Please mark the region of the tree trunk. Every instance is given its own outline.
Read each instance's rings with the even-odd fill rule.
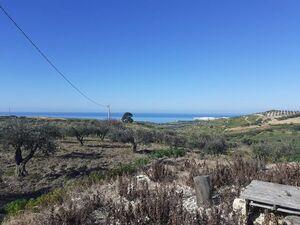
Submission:
[[[83,145],[84,147],[84,140],[83,139],[85,138],[81,137],[78,136],[77,139],[80,143],[82,147]]]
[[[83,139],[80,139],[80,142],[81,146],[85,146],[84,145]]]
[[[132,144],[132,146],[133,152],[136,153],[137,151],[137,145],[134,141]]]
[[[16,165],[15,174],[17,177],[23,177],[28,175],[28,173],[26,169],[26,164],[27,163],[23,162],[18,165]]]
[[[35,151],[37,150],[38,146],[35,146],[35,147],[31,149],[30,153],[23,159],[22,160],[22,161],[17,163],[15,171],[15,175],[18,177],[23,177],[28,175],[28,173],[26,169],[26,165],[30,159],[34,156]]]
[[[20,164],[23,160],[21,149],[21,147],[17,147],[15,153],[15,161],[17,165],[21,165]]]

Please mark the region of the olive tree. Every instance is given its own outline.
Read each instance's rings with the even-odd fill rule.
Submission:
[[[97,133],[96,132],[95,126],[90,125],[86,125],[80,124],[81,125],[73,126],[67,129],[67,135],[76,137],[76,138],[81,145],[82,147],[84,144],[85,138],[90,135],[93,134]]]
[[[138,144],[147,144],[153,142],[153,133],[144,129],[139,129],[135,130],[127,128],[115,128],[110,131],[109,136],[110,139],[115,142],[128,143],[129,143],[133,146],[132,147],[133,152],[137,152],[137,148]]]
[[[95,134],[103,141],[107,134],[109,133],[110,127],[104,124],[100,124],[100,125],[95,127]]]
[[[55,150],[55,144],[54,139],[60,136],[59,130],[55,127],[47,125],[41,125],[31,124],[25,121],[18,119],[8,122],[2,129],[1,139],[4,145],[8,149],[14,149],[14,159],[16,164],[16,168],[15,173],[17,177],[26,176],[28,173],[26,169],[27,164],[34,156],[38,152],[42,153],[47,154]]]

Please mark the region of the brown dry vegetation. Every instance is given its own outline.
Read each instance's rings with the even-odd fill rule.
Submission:
[[[267,169],[265,164],[261,161],[245,159],[239,155],[225,162],[209,163],[205,161],[192,159],[196,155],[190,155],[184,158],[155,161],[136,173],[129,175],[124,175],[117,178],[105,180],[88,185],[76,186],[66,194],[64,201],[54,206],[42,208],[35,214],[31,209],[5,222],[6,225],[37,225],[46,224],[53,225],[64,224],[68,225],[79,224],[167,224],[185,224],[189,225],[204,224],[241,224],[244,219],[232,211],[232,203],[234,198],[238,196],[241,189],[253,179],[275,182],[285,184],[300,185],[300,164],[279,164],[274,167]],[[197,208],[194,189],[190,179],[194,175],[210,174],[214,188],[214,200],[212,205],[204,205]]]

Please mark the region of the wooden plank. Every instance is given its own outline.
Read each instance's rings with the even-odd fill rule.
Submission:
[[[300,187],[298,187],[273,183],[260,181],[256,180],[253,180],[240,195],[241,198],[267,204],[289,208],[293,209],[300,210]]]
[[[196,193],[197,205],[200,207],[204,205],[202,204],[208,204],[211,202],[212,198],[212,191],[210,179],[210,176],[198,176],[193,178]]]
[[[284,221],[285,221],[287,225],[300,225],[300,217],[294,216],[289,216],[285,217]]]

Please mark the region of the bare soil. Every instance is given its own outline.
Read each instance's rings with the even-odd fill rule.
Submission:
[[[102,142],[97,138],[88,138],[84,146],[81,146],[74,138],[67,138],[67,139],[59,141],[57,150],[52,154],[48,156],[41,155],[37,155],[27,164],[28,176],[23,178],[16,178],[14,175],[15,166],[14,161],[14,155],[12,150],[7,150],[2,146],[0,146],[0,169],[2,176],[2,182],[0,182],[0,209],[7,203],[17,199],[37,197],[54,188],[60,187],[71,180],[96,172],[104,173],[120,163],[128,163],[138,158],[144,157],[144,154],[134,154],[131,149],[130,145],[106,142]]]

